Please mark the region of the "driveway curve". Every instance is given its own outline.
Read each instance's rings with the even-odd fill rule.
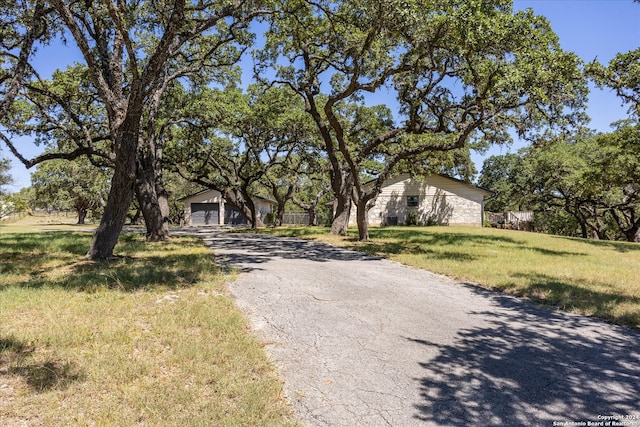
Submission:
[[[303,424],[311,426],[524,426],[615,425],[640,426],[640,333],[585,317],[546,309],[517,299],[375,257],[321,243],[288,238],[204,230],[190,232],[203,238],[221,261],[241,271],[238,280],[228,285],[239,306],[246,312],[284,380],[285,395]]]

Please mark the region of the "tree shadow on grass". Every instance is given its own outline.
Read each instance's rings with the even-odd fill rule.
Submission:
[[[422,255],[427,259],[438,259],[462,261],[474,261],[482,259],[482,257],[468,252],[452,250],[436,250],[430,249],[430,245],[437,248],[447,247],[436,243],[423,242],[419,243],[410,240],[388,241],[384,241],[356,242],[354,239],[354,244],[347,246],[349,249],[362,251],[369,254],[382,255],[388,254],[393,255],[403,254],[418,255]],[[534,251],[546,256],[558,256],[562,257],[571,256],[585,256],[584,253],[551,250],[543,248],[527,247],[527,250]],[[494,244],[487,245],[487,249],[496,248]],[[499,245],[503,249],[509,250],[509,246],[503,245]],[[456,244],[450,246],[454,247],[458,246],[463,248],[463,245]]]
[[[144,241],[144,237],[137,234],[123,234],[118,245],[124,246],[122,254],[133,253],[137,256],[119,256],[107,261],[90,261],[83,258],[88,248],[90,236],[82,234],[56,232],[58,233],[37,233],[27,235],[32,241],[22,236],[12,236],[13,240],[5,239],[6,247],[2,254],[3,258],[9,260],[0,266],[0,274],[8,274],[13,276],[10,283],[0,283],[0,291],[12,286],[37,289],[44,287],[56,287],[84,291],[92,291],[102,288],[130,291],[158,287],[173,289],[194,285],[204,278],[221,274],[221,268],[215,264],[213,254],[207,252],[177,253],[165,245],[166,250],[160,255],[148,255],[145,251],[147,245]],[[195,240],[189,240],[178,243],[182,250],[190,246],[202,248],[202,242]],[[54,254],[46,251],[48,246]]]
[[[394,227],[388,229],[383,228],[370,232],[374,240],[372,244],[382,246],[383,251],[389,249],[389,253],[395,254],[413,250],[415,253],[420,247],[424,251],[430,246],[443,248],[449,246],[463,248],[470,245],[492,248],[498,246],[507,249],[518,247],[537,252],[543,255],[552,256],[585,256],[582,252],[554,250],[532,246],[527,246],[527,241],[507,236],[478,234],[471,231],[462,233],[450,232],[441,232],[431,233],[422,229],[413,230],[409,227],[400,228]],[[450,251],[454,256],[461,253],[460,251]],[[379,238],[383,241],[376,242]],[[391,238],[391,242],[385,240]],[[469,257],[471,255],[463,254]]]
[[[472,291],[483,295],[492,300],[492,309],[485,311],[470,311],[469,316],[469,327],[460,329],[452,340],[441,342],[431,342],[428,336],[406,339],[416,344],[437,349],[437,356],[420,364],[426,373],[419,379],[422,401],[416,405],[416,419],[438,425],[498,425],[503,426],[552,425],[553,421],[597,421],[597,415],[637,414],[640,389],[640,335],[634,331],[607,325],[582,316],[563,314],[473,287]]]
[[[28,274],[34,271],[44,270],[45,266],[52,258],[52,254],[64,263],[73,263],[88,251],[90,237],[89,233],[71,232],[43,232],[41,233],[14,233],[0,236],[0,274],[6,273],[15,274]]]
[[[43,392],[54,389],[59,390],[65,389],[76,382],[82,381],[85,377],[77,371],[77,367],[73,364],[69,362],[50,361],[13,367],[8,370],[8,374],[21,376],[32,390],[36,392]]]
[[[474,261],[479,259],[479,257],[460,251],[436,251],[428,248],[423,244],[417,244],[410,242],[398,242],[372,241],[374,242],[360,243],[347,246],[350,249],[363,252],[374,255],[397,255],[401,254],[412,255],[420,255],[427,259],[445,259],[461,261]]]
[[[615,292],[610,285],[587,282],[583,280],[574,280],[573,283],[549,275],[532,273],[515,273],[512,277],[526,280],[529,284],[525,286],[520,286],[512,291],[505,289],[508,293],[529,298],[534,301],[542,304],[580,313],[586,313],[613,323],[640,329],[640,298]],[[621,313],[613,310],[623,304],[635,305],[636,309],[629,312]],[[606,292],[595,290],[611,288],[612,292]]]
[[[37,359],[36,351],[34,347],[12,337],[0,337],[0,376],[8,376],[21,377],[32,391],[39,393],[55,389],[60,390],[65,389],[74,383],[84,380],[84,376],[73,363],[59,360],[36,361],[29,363],[30,359]]]
[[[0,337],[0,361],[3,361],[6,354],[12,353],[13,354],[28,354],[33,352],[33,346],[27,344],[23,342],[12,337]]]
[[[124,291],[133,291],[158,287],[166,289],[176,289],[191,286],[202,280],[205,275],[223,274],[221,270],[213,261],[213,256],[208,254],[188,255],[168,255],[164,256],[142,257],[122,257],[102,262],[71,260],[64,265],[59,265],[39,269],[27,279],[14,283],[13,286],[26,287],[34,289],[45,287],[54,287],[82,291],[93,291],[102,288]],[[55,272],[60,269],[67,269],[64,275]]]
[[[623,253],[635,251],[640,251],[640,244],[636,243],[620,241],[586,239],[574,237],[556,236],[551,236],[554,238],[572,241],[573,242],[577,241],[578,242],[583,243],[601,248],[605,248],[613,250],[617,252]]]
[[[461,233],[457,232],[428,232],[429,228],[395,227],[387,227],[373,228],[369,229],[371,238],[377,239],[392,238],[407,242],[421,243],[439,245],[455,245],[475,243],[478,244],[501,243],[516,244],[525,244],[524,240],[517,239],[508,236],[496,235],[477,234],[470,232]]]
[[[85,255],[89,248],[91,234],[87,232],[75,232],[46,231],[48,232],[30,233],[12,233],[4,235],[0,235],[0,243],[6,248],[11,248],[11,252],[40,252],[63,251],[79,255]]]

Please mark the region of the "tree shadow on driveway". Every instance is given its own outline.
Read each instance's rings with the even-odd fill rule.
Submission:
[[[202,238],[205,243],[213,248],[217,257],[221,257],[226,264],[243,272],[258,270],[257,265],[269,262],[278,259],[303,259],[318,262],[368,260],[379,260],[383,258],[319,242],[286,237],[278,237],[260,234],[227,233],[220,231],[202,230],[194,233],[187,231],[187,233]]]
[[[495,301],[495,310],[470,313],[470,322],[477,326],[459,330],[453,345],[443,345],[420,339],[407,339],[419,345],[437,347],[438,355],[433,359],[420,365],[427,373],[419,380],[423,402],[417,405],[416,418],[425,422],[440,425],[550,425],[554,422],[596,422],[599,416],[624,415],[640,415],[640,335],[634,331],[604,324],[586,317],[559,313],[473,287],[472,292],[482,294]]]

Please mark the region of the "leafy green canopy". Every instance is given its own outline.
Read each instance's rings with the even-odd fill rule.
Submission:
[[[7,159],[0,158],[0,195],[4,194],[3,187],[11,183],[13,179],[9,173],[10,169],[10,161]]]
[[[587,91],[574,54],[562,51],[556,37],[545,18],[534,15],[531,10],[513,12],[510,1],[393,1],[350,0],[310,2],[299,0],[279,3],[278,12],[269,19],[266,48],[257,54],[260,60],[259,72],[271,67],[277,74],[276,81],[287,84],[299,92],[328,94],[330,107],[343,100],[362,100],[365,94],[386,90],[400,106],[393,123],[407,134],[441,133],[449,136],[448,141],[475,136],[475,141],[501,142],[510,139],[507,128],[515,125],[522,135],[533,136],[534,130],[546,130],[550,122],[561,124],[582,118],[578,113]]]
[[[32,184],[36,194],[36,204],[43,206],[66,210],[75,210],[79,213],[92,211],[96,214],[100,214],[105,203],[108,191],[109,175],[108,171],[91,164],[87,158],[81,158],[74,161],[53,160],[40,164],[31,176]]]
[[[506,210],[522,206],[535,210],[539,215],[539,230],[586,237],[593,233],[601,239],[623,239],[637,242],[640,238],[640,146],[640,127],[633,121],[618,122],[614,132],[597,134],[579,134],[571,138],[560,138],[524,150],[519,153],[492,157],[485,162],[480,183],[495,192],[496,196],[488,203],[489,209]],[[562,223],[560,229],[553,226]]]
[[[607,67],[595,62],[588,65],[587,70],[587,74],[601,87],[608,87],[614,89],[616,93],[624,102],[629,104],[629,112],[630,116],[640,119],[640,48],[624,53],[620,53],[613,58]]]
[[[386,178],[411,162],[425,164],[428,171],[442,164],[454,170],[468,162],[468,149],[484,149],[491,143],[503,143],[511,140],[511,130],[515,128],[521,137],[532,139],[560,128],[564,129],[583,120],[582,110],[587,90],[576,55],[562,50],[546,19],[534,15],[531,10],[514,12],[511,1],[366,0],[318,1],[275,1],[277,11],[267,17],[266,46],[256,53],[256,72],[260,78],[289,87],[304,100],[306,110],[313,118],[322,137],[331,167],[333,189],[339,199],[332,233],[342,234],[345,228],[335,223],[347,217],[352,195],[357,208],[360,239],[367,239],[365,212]],[[369,169],[377,173],[376,184],[366,189],[363,180]],[[384,96],[385,107],[371,107],[373,95]],[[458,150],[451,156],[431,155]]]

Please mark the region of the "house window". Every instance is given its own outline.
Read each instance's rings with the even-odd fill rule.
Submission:
[[[419,196],[407,196],[407,207],[418,207],[419,203]]]

